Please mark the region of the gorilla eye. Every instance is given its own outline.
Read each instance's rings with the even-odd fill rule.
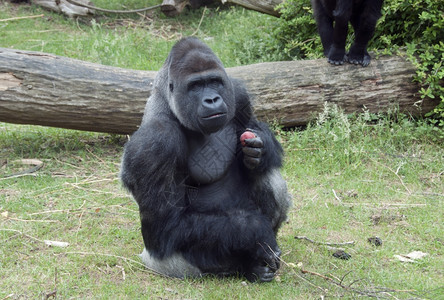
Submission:
[[[191,91],[197,91],[202,87],[204,83],[202,81],[198,80],[196,81],[191,81],[188,85],[188,90]]]
[[[217,88],[223,86],[223,83],[221,79],[219,78],[213,78],[208,82],[208,86],[212,88]]]
[[[170,92],[173,92],[174,88],[173,83],[171,83],[170,82],[169,87]]]

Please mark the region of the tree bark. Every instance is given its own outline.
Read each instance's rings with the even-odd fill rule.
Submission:
[[[211,2],[219,2],[223,4],[228,3],[239,5],[251,10],[253,10],[278,17],[280,16],[280,13],[275,9],[277,5],[281,4],[283,0],[222,0],[218,1],[214,0],[196,0],[192,1],[188,0],[163,0],[161,9],[164,14],[170,17],[176,16],[180,14],[186,6],[191,6],[192,8],[196,8],[207,4]]]
[[[236,4],[252,10],[271,15],[278,17],[280,16],[280,13],[276,10],[276,6],[277,6],[283,2],[283,0],[221,0],[222,4],[226,2]]]
[[[156,71],[139,71],[106,66],[43,53],[0,48],[0,121],[21,124],[31,124],[110,133],[129,134],[135,131],[140,123],[146,101],[152,90]],[[336,103],[348,113],[361,112],[365,109],[373,113],[386,111],[396,106],[402,111],[418,116],[432,110],[439,101],[428,100],[420,101],[418,94],[418,86],[411,81],[416,71],[411,64],[401,57],[384,57],[373,61],[368,68],[352,65],[330,66],[325,59],[299,61],[264,63],[231,68],[227,68],[227,74],[243,81],[252,95],[254,110],[259,119],[266,121],[275,120],[284,127],[303,125],[312,120],[314,115],[322,110],[325,101]]]
[[[89,14],[94,14],[93,10],[88,8],[75,5],[64,0],[31,0],[32,3],[39,5],[47,9],[52,10],[56,12],[63,13],[71,18],[78,16],[85,16]],[[76,0],[82,4],[90,5],[94,4],[88,0]]]

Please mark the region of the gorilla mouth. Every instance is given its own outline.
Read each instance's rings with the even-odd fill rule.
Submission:
[[[200,121],[199,122],[202,132],[208,133],[212,133],[217,131],[224,126],[227,120],[227,113],[225,112],[219,112],[215,113],[212,113],[205,116],[200,117]]]
[[[216,114],[212,114],[208,116],[202,117],[204,120],[209,120],[225,116],[227,114],[225,113],[214,113]]]

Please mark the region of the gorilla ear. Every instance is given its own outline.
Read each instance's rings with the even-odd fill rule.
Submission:
[[[173,92],[174,88],[174,87],[173,83],[169,83],[169,88],[170,92]]]

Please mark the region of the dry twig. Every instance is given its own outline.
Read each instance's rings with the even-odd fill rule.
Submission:
[[[197,28],[196,29],[191,35],[192,36],[196,35],[199,30],[205,15],[207,7],[205,6],[203,10],[201,19],[200,20]]]
[[[398,167],[397,171],[395,171],[388,166],[385,165],[379,162],[374,159],[370,158],[371,160],[377,164],[378,164],[386,168],[392,172],[392,173],[396,175],[402,185],[410,196],[412,193],[404,183],[402,179],[399,175],[398,172],[402,165]]]
[[[129,10],[115,10],[105,9],[94,6],[89,5],[72,0],[65,0],[68,2],[74,5],[99,11],[110,13],[122,14],[137,13],[143,12],[156,9],[161,7],[163,5],[161,4],[152,6],[139,9]]]
[[[329,276],[328,276],[312,271],[307,270],[302,267],[300,269],[303,274],[308,274],[316,276],[321,278],[345,290],[364,296],[368,297],[381,298],[387,298],[381,295],[386,294],[388,295],[391,300],[393,298],[398,299],[393,295],[389,293],[412,293],[417,292],[414,290],[401,290],[391,289],[383,287],[374,287],[371,289],[365,290],[361,290],[356,288],[352,288],[351,285],[358,281],[354,281],[348,285],[343,284],[344,279],[351,271],[346,273],[339,281]]]
[[[12,21],[26,19],[39,18],[44,16],[44,14],[39,14],[41,15],[26,16],[20,17],[16,17],[4,19],[0,19],[0,22],[3,22]]]
[[[296,236],[293,238],[298,239],[300,239],[308,241],[314,244],[320,245],[333,246],[340,246],[353,245],[356,243],[353,241],[346,242],[340,243],[333,243],[321,242],[315,241],[305,236]]]
[[[342,201],[337,195],[334,189],[332,189],[333,193],[335,197],[338,201],[341,205],[343,202]]]

